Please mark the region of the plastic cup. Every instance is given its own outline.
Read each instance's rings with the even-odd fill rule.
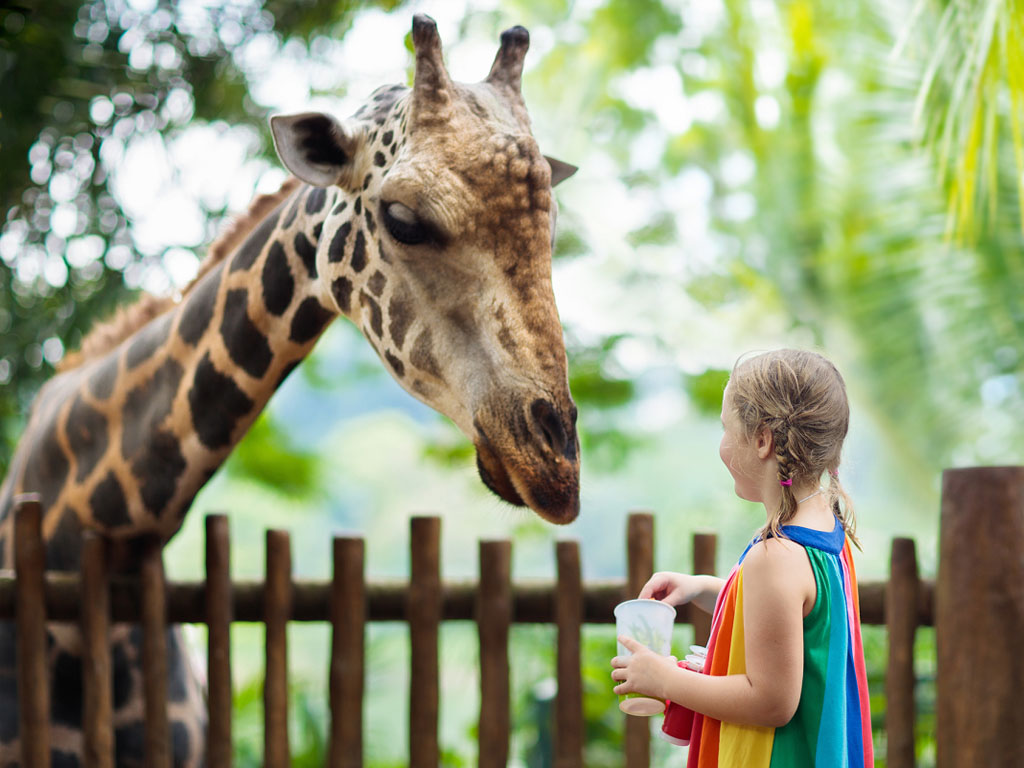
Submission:
[[[634,599],[618,604],[614,610],[617,634],[631,637],[656,653],[668,656],[671,651],[671,636],[676,614],[676,608],[663,602],[646,599]],[[664,701],[637,693],[620,694],[619,709],[625,713],[638,716],[649,716],[663,712],[665,708]],[[617,649],[619,656],[627,656],[632,654],[619,642]]]

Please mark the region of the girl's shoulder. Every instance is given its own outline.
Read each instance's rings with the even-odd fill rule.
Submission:
[[[808,605],[813,603],[816,592],[815,580],[809,557],[803,545],[789,539],[774,537],[753,542],[742,562],[743,582],[746,590],[753,588],[762,599],[769,595],[785,604],[803,606],[804,616]]]

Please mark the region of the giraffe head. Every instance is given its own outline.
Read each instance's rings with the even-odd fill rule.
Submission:
[[[317,112],[271,118],[277,152],[290,172],[315,187],[306,199],[330,206],[314,256],[322,300],[335,306],[359,327],[398,382],[413,395],[451,419],[474,443],[480,477],[490,489],[511,504],[528,506],[550,522],[570,523],[579,511],[579,455],[575,406],[569,393],[565,347],[551,283],[551,258],[556,210],[551,188],[576,169],[540,154],[519,87],[529,36],[521,26],[506,31],[487,79],[473,85],[452,82],[445,67],[436,25],[428,16],[414,18],[415,75],[413,87],[394,86],[377,89],[370,102],[345,121]]]

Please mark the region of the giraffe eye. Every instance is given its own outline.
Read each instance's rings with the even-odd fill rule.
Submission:
[[[434,239],[432,230],[420,220],[414,211],[400,203],[394,202],[383,204],[383,222],[391,236],[401,243],[408,245],[416,245]]]

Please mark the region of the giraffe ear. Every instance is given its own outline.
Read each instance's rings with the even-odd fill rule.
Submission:
[[[346,183],[350,176],[354,156],[364,141],[362,133],[326,114],[317,112],[308,112],[292,115],[274,115],[269,119],[276,151],[284,166],[299,179],[315,186],[322,187]]]
[[[548,162],[551,169],[551,185],[553,187],[570,177],[578,171],[578,167],[545,155],[545,158]]]

